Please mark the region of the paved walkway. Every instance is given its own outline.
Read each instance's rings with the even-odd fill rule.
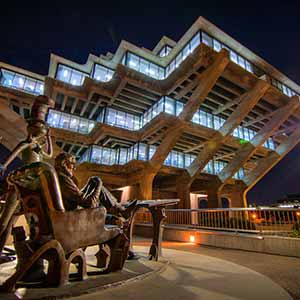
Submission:
[[[300,300],[300,258],[275,255],[230,249],[225,249],[194,244],[190,243],[174,242],[163,242],[163,247],[178,250],[191,252],[218,258],[238,264],[251,269],[268,277],[287,291],[291,295],[294,300]],[[146,244],[139,239],[138,244],[141,245],[145,245]]]
[[[276,300],[290,300],[291,298],[285,290],[265,276],[247,268],[225,260],[200,254],[170,249],[164,249],[163,254],[170,262],[169,266],[159,273],[155,273],[142,281],[135,282],[122,286],[97,292],[93,294],[81,296],[73,299],[87,300],[106,299],[113,300],[117,299],[136,300],[160,299],[165,300],[187,300],[191,299],[220,300],[236,300],[240,299],[247,300],[265,300],[269,299]],[[136,246],[136,251],[142,251],[146,248],[140,246]]]

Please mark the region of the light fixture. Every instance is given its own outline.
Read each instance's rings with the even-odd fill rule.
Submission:
[[[195,236],[194,235],[190,235],[189,239],[191,243],[195,243]]]
[[[251,217],[254,221],[257,217],[258,216],[254,213],[253,214],[252,212]]]

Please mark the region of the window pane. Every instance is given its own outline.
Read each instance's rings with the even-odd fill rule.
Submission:
[[[202,32],[202,42],[208,46],[211,47],[213,47],[213,42],[211,37],[204,32]]]
[[[213,49],[218,52],[221,50],[221,43],[220,43],[216,40],[214,38],[213,43]]]
[[[165,97],[165,112],[173,115],[175,114],[175,105],[174,100],[168,97]]]
[[[199,31],[193,38],[190,43],[190,48],[192,52],[200,43],[200,36]]]
[[[62,65],[58,65],[57,75],[56,78],[62,81],[66,82],[70,82],[71,74],[71,69],[67,67]]]
[[[79,122],[79,118],[77,117],[71,117],[70,124],[70,130],[76,131],[78,130]]]

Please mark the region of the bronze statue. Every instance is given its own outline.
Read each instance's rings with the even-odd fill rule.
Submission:
[[[45,158],[51,158],[53,154],[53,149],[49,129],[46,123],[46,116],[49,108],[54,106],[54,101],[45,96],[37,96],[31,110],[31,114],[30,118],[27,122],[27,138],[16,146],[11,153],[6,159],[3,164],[0,164],[0,172],[2,176],[9,165],[18,155],[22,154],[22,161],[26,164],[41,161]],[[0,254],[11,231],[11,229],[17,218],[16,215],[16,211],[19,203],[17,194],[13,186],[8,184],[6,192],[3,198],[5,199],[5,204],[0,217]]]
[[[62,192],[62,197],[66,210],[75,210],[79,206],[86,208],[94,208],[103,205],[111,215],[120,216],[126,219],[130,218],[132,212],[133,212],[138,201],[134,200],[126,205],[121,205],[117,200],[104,186],[101,179],[96,176],[90,178],[82,190],[78,188],[77,180],[73,173],[75,169],[76,161],[75,157],[73,155],[66,153],[60,153],[55,159],[55,168],[57,172]]]

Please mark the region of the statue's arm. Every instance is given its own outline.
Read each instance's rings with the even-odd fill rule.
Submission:
[[[46,158],[51,158],[53,155],[53,146],[51,137],[50,133],[50,129],[49,129],[46,136],[46,151],[42,150],[42,155]]]
[[[21,152],[27,148],[32,145],[32,142],[28,140],[26,140],[21,142],[20,142],[13,150],[9,156],[8,156],[3,164],[0,164],[0,171],[3,176],[3,174],[7,168],[10,164]]]

